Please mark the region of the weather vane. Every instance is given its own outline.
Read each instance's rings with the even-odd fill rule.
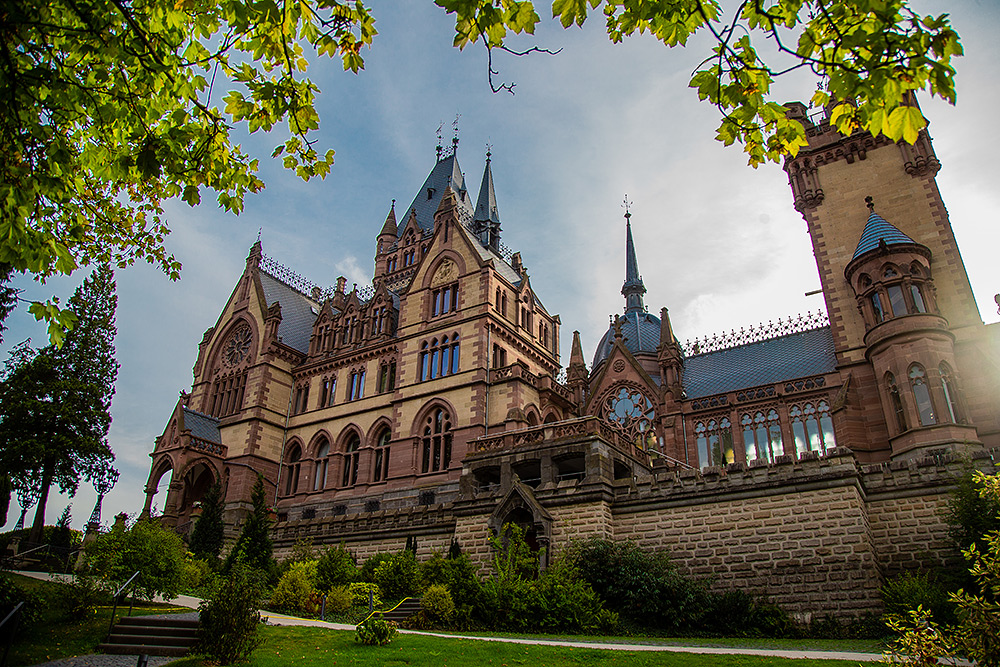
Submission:
[[[437,130],[436,135],[437,139],[436,154],[438,160],[440,161],[442,154],[443,150],[442,141],[442,135],[443,121],[441,121]]]
[[[453,155],[457,149],[459,141],[459,124],[460,114],[456,114],[455,119],[452,124],[453,132],[452,144],[453,146],[452,153],[453,151]]]
[[[631,203],[628,198],[626,193],[622,205],[625,210],[625,216],[628,220],[631,216],[630,209]]]
[[[486,145],[486,159],[490,161],[492,147],[491,143],[487,142]]]

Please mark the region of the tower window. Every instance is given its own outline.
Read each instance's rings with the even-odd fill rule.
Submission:
[[[897,284],[892,284],[886,288],[893,316],[898,317],[907,313],[907,309],[901,285]]]
[[[920,313],[925,313],[927,312],[924,300],[919,286],[911,283],[910,289],[915,312]]]
[[[930,394],[926,379],[924,368],[918,364],[913,364],[909,370],[909,375],[911,386],[921,425],[926,426],[935,425],[937,421],[932,400]]]
[[[958,398],[956,385],[951,368],[945,362],[941,362],[939,369],[943,391],[950,418],[953,423],[961,423],[960,414],[957,397]]]
[[[885,381],[890,401],[891,407],[894,413],[897,427],[900,433],[907,430],[907,426],[906,419],[901,397],[894,375],[888,372],[885,377]]]

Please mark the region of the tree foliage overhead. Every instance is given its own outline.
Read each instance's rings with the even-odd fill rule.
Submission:
[[[831,121],[845,134],[860,129],[913,143],[927,123],[912,99],[919,90],[955,103],[954,69],[950,59],[963,53],[958,34],[952,29],[947,15],[922,16],[913,11],[906,0],[743,0],[728,14],[718,0],[553,0],[550,13],[565,28],[583,25],[592,14],[603,15],[608,36],[614,43],[636,34],[649,33],[668,47],[684,46],[697,31],[710,32],[715,47],[691,78],[690,86],[723,113],[716,138],[726,144],[742,143],[752,165],[784,159],[806,144],[802,123],[785,117],[785,107],[769,97],[776,76],[801,68],[810,68],[820,84],[810,102],[816,107],[832,107]],[[533,33],[540,20],[532,0],[434,0],[456,18],[455,46],[462,48],[481,39],[488,49],[505,49],[510,34]],[[761,53],[778,52],[776,56],[762,57]]]
[[[193,206],[210,189],[221,207],[238,214],[246,194],[261,190],[257,158],[244,152],[231,135],[237,125],[252,133],[285,124],[288,137],[272,153],[304,179],[328,174],[334,154],[314,147],[316,85],[306,76],[311,54],[340,59],[345,70],[363,69],[362,51],[375,37],[374,18],[360,0],[175,0],[8,0],[0,12],[0,264],[42,278],[95,262],[126,266],[139,259],[156,264],[176,278],[181,264],[162,246],[168,227],[162,203],[178,196]],[[769,94],[775,77],[792,69],[811,68],[820,85],[810,102],[831,109],[833,122],[844,133],[860,128],[912,143],[926,122],[913,101],[918,90],[955,102],[953,58],[963,51],[947,16],[920,16],[903,0],[745,0],[726,13],[720,0],[552,0],[550,13],[563,27],[582,26],[594,13],[603,17],[611,41],[648,32],[668,47],[684,46],[697,31],[710,33],[715,47],[690,80],[698,95],[723,112],[717,138],[727,144],[742,143],[752,165],[794,154],[804,143],[804,130]],[[514,35],[533,34],[541,19],[532,0],[433,0],[455,18],[455,46],[477,43],[516,54],[506,41]],[[54,343],[72,318],[55,300],[30,306],[36,317],[48,319]]]
[[[304,179],[328,173],[334,152],[317,153],[309,134],[319,126],[314,103],[317,86],[299,75],[307,69],[306,47],[321,55],[342,58],[344,68],[356,71],[362,67],[360,51],[375,35],[373,20],[360,2],[244,0],[7,0],[0,11],[0,264],[43,278],[93,263],[111,263],[121,268],[141,259],[158,265],[174,279],[181,265],[162,245],[168,230],[162,202],[177,196],[194,205],[205,188],[214,191],[220,207],[239,213],[246,193],[261,190],[256,157],[246,154],[230,135],[234,125],[243,124],[252,132],[286,122],[290,136],[274,151]],[[51,334],[73,319],[54,302],[32,305],[32,313],[57,323]]]

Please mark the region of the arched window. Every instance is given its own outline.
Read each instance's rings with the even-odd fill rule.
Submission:
[[[913,364],[910,368],[908,373],[915,402],[921,425],[926,426],[935,425],[937,421],[932,400],[926,380],[926,375],[923,367],[919,364]]]
[[[947,363],[941,362],[939,369],[943,391],[950,418],[953,423],[961,423],[957,390],[955,380],[951,368]]]
[[[388,477],[390,448],[389,445],[391,438],[391,432],[387,427],[379,435],[376,441],[374,456],[374,464],[372,478],[374,482],[386,481]]]
[[[450,337],[446,335],[440,339],[434,338],[429,343],[425,342],[421,345],[420,372],[420,380],[424,381],[447,375],[454,374],[459,371],[459,336],[456,332]]]
[[[885,380],[886,387],[889,397],[891,407],[894,413],[897,427],[900,433],[907,430],[907,426],[906,419],[901,397],[894,375],[891,373],[886,373]]]
[[[793,405],[788,411],[788,416],[792,423],[792,435],[795,440],[795,452],[800,455],[806,452],[820,452],[837,447],[837,441],[833,431],[833,419],[830,415],[830,404],[822,400],[817,403],[805,403],[801,405]]]
[[[352,432],[348,438],[344,448],[342,486],[346,487],[355,485],[357,482],[357,477],[359,461],[360,438],[357,434]]]
[[[911,294],[914,305],[915,312],[920,313],[926,313],[927,311],[920,286],[915,284],[910,285]]]
[[[396,374],[396,362],[394,359],[387,362],[383,362],[380,366],[378,385],[378,392],[381,393],[391,391],[395,388]]]
[[[298,445],[294,445],[286,456],[285,469],[286,467],[285,488],[285,495],[292,495],[297,491],[301,462],[301,450]]]
[[[808,402],[800,406],[795,404],[789,411],[796,446],[796,450],[799,455],[807,451],[814,451],[821,452],[836,447],[833,425],[828,402],[824,399],[815,404]]]
[[[329,456],[330,450],[329,442],[324,439],[318,448],[313,479],[313,490],[318,491],[326,488],[328,479]]]
[[[726,416],[720,419],[712,419],[707,422],[697,422],[695,429],[700,467],[715,466],[721,466],[735,461],[735,456],[733,446],[731,422]]]
[[[426,473],[447,470],[450,466],[452,443],[450,414],[442,408],[435,408],[425,420],[422,441],[422,459],[421,472]]]
[[[747,461],[760,460],[773,464],[775,457],[783,453],[779,418],[776,410],[772,409],[766,413],[762,410],[756,412],[752,415],[748,413],[744,413],[741,418]]]

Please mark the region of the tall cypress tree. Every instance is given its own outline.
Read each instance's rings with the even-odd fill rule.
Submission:
[[[244,524],[240,534],[226,561],[226,571],[230,570],[238,560],[248,567],[269,573],[273,568],[273,547],[269,531],[271,522],[262,478],[258,476],[251,493],[252,508],[251,512]]]
[[[41,541],[45,508],[51,486],[55,483],[62,492],[75,495],[81,477],[89,479],[114,458],[106,440],[112,417],[109,411],[118,369],[114,345],[117,300],[113,272],[106,265],[95,270],[74,293],[68,304],[78,319],[59,349],[52,346],[36,351],[24,346],[13,352],[0,385],[0,460],[14,487],[38,490],[39,498],[30,537],[30,541]]]
[[[221,497],[221,487],[217,481],[208,489],[201,502],[202,512],[195,525],[191,536],[190,549],[198,558],[218,558],[222,548],[224,539],[224,524],[223,513],[224,507]]]

